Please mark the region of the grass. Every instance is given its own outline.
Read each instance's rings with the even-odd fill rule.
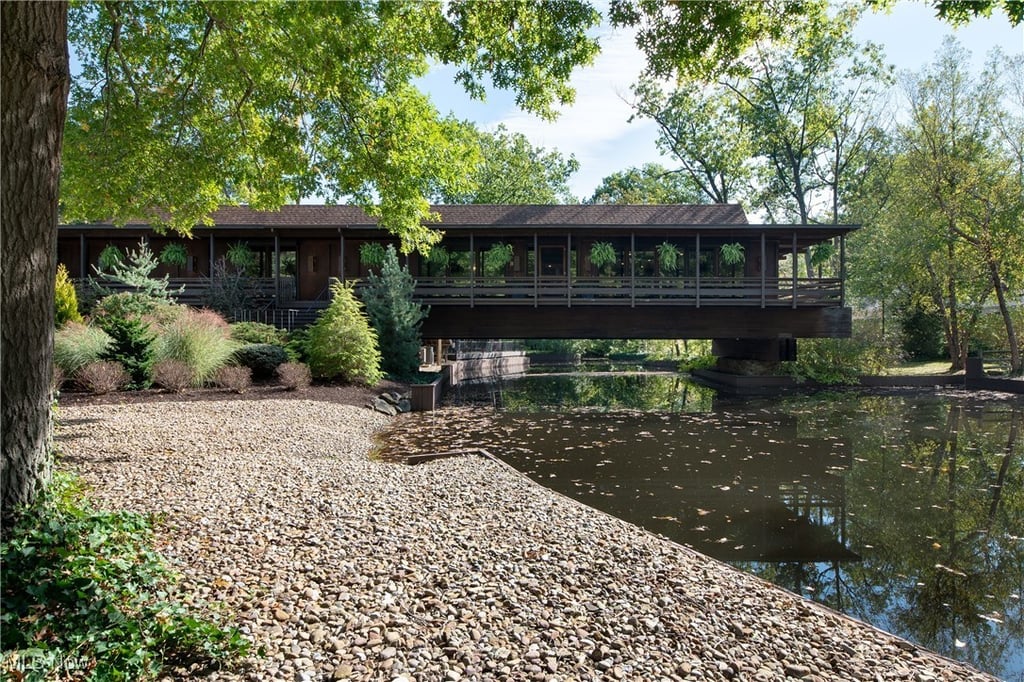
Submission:
[[[949,375],[951,366],[948,360],[942,360],[940,361],[925,361],[907,362],[900,365],[886,368],[886,374],[893,376],[920,376]]]

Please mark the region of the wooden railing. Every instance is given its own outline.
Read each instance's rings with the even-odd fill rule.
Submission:
[[[286,304],[295,300],[295,284],[293,278],[281,277],[279,286],[275,286],[275,277],[252,277],[244,279],[245,293],[253,306],[261,307]],[[207,304],[211,280],[205,277],[194,278],[168,278],[169,290],[176,292],[175,298],[179,303],[198,307]],[[102,287],[115,293],[127,291],[131,291],[132,287],[117,282],[100,282]],[[76,284],[81,287],[88,286],[80,279]],[[274,295],[279,291],[280,295],[279,299]]]
[[[842,305],[842,285],[838,278],[790,278],[730,277],[578,277],[568,278],[564,277],[532,277],[418,278],[415,293],[417,301],[430,305],[471,305],[561,306],[598,305],[632,306],[665,305],[696,306],[817,307]]]

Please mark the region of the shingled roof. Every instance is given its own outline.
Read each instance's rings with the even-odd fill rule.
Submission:
[[[441,215],[442,222],[429,225],[442,229],[457,227],[508,227],[667,226],[748,225],[748,220],[738,204],[678,205],[438,205],[431,208]],[[287,205],[275,211],[258,211],[245,207],[224,207],[211,214],[215,226],[250,227],[375,227],[378,221],[356,206]],[[133,220],[129,225],[138,227],[146,224]]]

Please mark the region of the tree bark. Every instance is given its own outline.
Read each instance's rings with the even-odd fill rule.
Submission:
[[[61,151],[70,80],[67,40],[67,2],[0,2],[0,50],[2,54],[2,114],[0,201],[0,233],[3,264],[0,293],[3,324],[0,330],[2,359],[0,422],[3,433],[0,495],[4,520],[9,520],[20,505],[31,502],[49,478],[52,460],[51,397],[55,267]]]

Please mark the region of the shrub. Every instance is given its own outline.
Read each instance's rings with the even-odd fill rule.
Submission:
[[[251,370],[252,378],[258,380],[272,379],[278,366],[289,361],[289,357],[285,350],[280,346],[262,343],[263,344],[251,344],[243,347],[236,351],[234,355],[235,362]]]
[[[247,367],[227,365],[217,370],[215,377],[215,383],[219,386],[233,391],[240,394],[252,385],[252,371]]]
[[[149,324],[140,319],[133,318],[107,318],[102,321],[102,328],[112,339],[110,344],[102,355],[102,359],[115,361],[121,364],[128,375],[130,380],[127,387],[132,390],[148,389],[151,384],[154,359],[154,335],[151,330]]]
[[[21,513],[0,544],[0,581],[3,607],[0,611],[0,643],[5,656],[0,676],[21,678],[14,670],[32,671],[23,679],[127,680],[156,679],[164,666],[208,665],[246,653],[247,644],[236,630],[222,630],[216,624],[190,613],[174,597],[172,576],[161,556],[154,549],[151,527],[144,517],[136,513],[96,511],[87,504],[68,475],[59,473],[38,502]]]
[[[860,375],[880,373],[886,366],[887,356],[878,347],[859,339],[806,339],[801,341],[796,362],[783,363],[788,369],[790,373],[800,379],[810,379],[823,384],[857,384]]]
[[[72,377],[82,367],[88,364],[99,361],[111,342],[110,336],[100,328],[75,322],[69,322],[56,331],[54,338],[54,364],[62,371],[66,377]]]
[[[166,300],[155,298],[146,294],[129,292],[122,292],[103,296],[98,300],[92,310],[92,317],[95,322],[102,325],[106,320],[121,318],[139,318],[159,314],[160,310],[170,305]]]
[[[180,392],[193,384],[193,376],[192,369],[185,363],[179,360],[167,359],[153,365],[153,383],[174,392]]]
[[[139,249],[130,252],[124,260],[110,264],[109,268],[110,272],[104,272],[102,266],[97,272],[101,280],[111,282],[130,289],[132,293],[167,303],[174,303],[175,297],[183,291],[183,287],[175,291],[169,290],[169,277],[155,278],[150,276],[160,263],[145,242],[140,240]]]
[[[288,362],[281,365],[277,368],[277,375],[282,385],[288,390],[300,390],[308,387],[311,383],[311,372],[308,366],[304,363]]]
[[[90,363],[79,369],[76,375],[76,382],[84,389],[94,394],[101,395],[121,390],[129,384],[130,376],[119,362],[109,360]]]
[[[218,370],[228,364],[240,344],[230,338],[230,327],[221,316],[210,310],[196,311],[185,307],[179,314],[168,320],[162,326],[156,344],[156,361],[177,360],[185,363],[192,371],[193,385],[200,386],[212,380]]]
[[[926,360],[941,359],[946,356],[946,347],[943,331],[943,322],[942,315],[938,311],[927,309],[922,304],[913,304],[904,310],[900,318],[901,327],[903,332],[904,350],[911,360]]]
[[[332,301],[309,330],[306,346],[311,371],[314,376],[328,378],[340,377],[348,381],[374,385],[383,378],[380,369],[381,358],[377,343],[377,337],[353,292],[353,287],[335,280],[331,285]]]
[[[428,310],[413,300],[415,283],[407,268],[399,265],[398,258],[394,247],[389,244],[380,267],[380,274],[370,273],[368,277],[368,285],[362,294],[368,317],[377,335],[381,358],[381,368],[394,377],[410,377],[418,371],[419,361],[419,349],[421,345],[420,328]]]
[[[233,339],[241,343],[252,344],[271,344],[283,347],[288,343],[289,338],[287,332],[272,325],[258,322],[238,322],[230,324],[231,335]]]
[[[59,264],[57,269],[55,285],[55,324],[58,328],[69,322],[83,322],[78,306],[77,293],[64,264]]]

